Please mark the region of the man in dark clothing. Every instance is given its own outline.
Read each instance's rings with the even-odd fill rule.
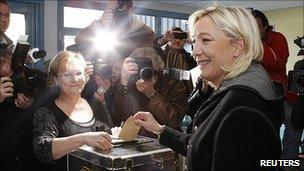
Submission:
[[[0,53],[0,102],[1,134],[1,155],[2,167],[11,170],[21,171],[22,170],[38,170],[39,163],[34,154],[32,146],[32,115],[31,106],[34,100],[21,93],[15,93],[16,96],[14,96],[14,86],[11,77],[13,73],[11,69],[11,52],[6,48],[7,44],[3,45],[2,43]]]
[[[8,44],[9,45],[13,44],[13,42],[9,37],[5,35],[5,33],[8,28],[10,21],[10,14],[11,10],[10,5],[7,1],[8,0],[0,0],[0,15],[1,19],[0,20],[1,24],[0,29],[0,43],[4,44]]]

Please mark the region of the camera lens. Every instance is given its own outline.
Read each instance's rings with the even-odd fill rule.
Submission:
[[[294,84],[297,89],[301,91],[300,92],[304,93],[304,73],[298,72],[294,77]]]
[[[151,80],[153,78],[154,74],[153,68],[152,70],[150,67],[147,67],[143,68],[140,72],[140,78],[145,81]]]

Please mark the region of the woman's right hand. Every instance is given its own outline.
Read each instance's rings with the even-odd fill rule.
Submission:
[[[104,151],[111,150],[113,147],[111,143],[111,137],[108,133],[104,132],[85,132],[87,133],[83,133],[83,136],[85,144],[94,148],[95,147],[96,147]]]
[[[150,112],[146,112],[140,111],[134,115],[135,121],[147,130],[156,134],[160,134],[163,126],[162,126],[158,123]]]

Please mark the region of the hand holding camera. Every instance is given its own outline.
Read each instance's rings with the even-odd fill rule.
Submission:
[[[110,80],[108,79],[103,79],[99,77],[101,76],[96,75],[95,77],[95,81],[98,88],[96,92],[94,93],[94,97],[100,102],[104,102],[105,100],[105,95],[106,91],[110,88],[111,84]]]
[[[148,97],[150,97],[156,93],[156,91],[154,87],[155,83],[156,83],[155,79],[153,79],[145,81],[141,79],[136,82],[136,86],[138,90],[139,91],[143,93]]]
[[[17,96],[14,102],[17,107],[22,108],[23,108],[23,109],[28,107],[32,105],[33,103],[33,99],[28,97],[21,93],[17,93]]]
[[[169,42],[173,40],[173,31],[171,30],[167,30],[162,38],[160,38],[158,42],[160,46],[164,45]]]
[[[186,32],[178,31],[174,31],[171,29],[169,30],[167,30],[164,35],[163,37],[158,40],[158,44],[162,46],[163,45],[164,45],[169,42],[171,42],[175,39],[182,40],[187,40],[188,38],[188,33]]]
[[[129,57],[127,58],[126,58],[123,64],[122,68],[121,77],[121,81],[122,85],[127,86],[128,84],[129,78],[133,75],[138,73],[138,65],[135,63],[133,58]]]
[[[8,77],[1,77],[0,82],[0,103],[4,101],[7,97],[12,97],[13,95],[13,83],[12,83],[10,78]]]

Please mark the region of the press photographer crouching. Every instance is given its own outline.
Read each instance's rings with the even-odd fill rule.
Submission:
[[[115,110],[112,114],[112,118],[115,125],[120,125],[121,122],[126,120],[131,115],[139,111],[146,110],[151,112],[159,122],[172,128],[180,130],[180,124],[184,114],[187,110],[186,92],[183,84],[177,80],[171,80],[157,74],[153,71],[163,70],[164,64],[160,56],[157,55],[155,50],[151,47],[144,47],[136,50],[127,58],[125,60],[122,67],[121,78],[120,82],[116,86],[113,96],[113,101],[112,105]],[[155,138],[158,137],[143,129],[141,129],[139,134]]]
[[[24,86],[26,86],[26,82],[16,82],[15,78],[17,74],[11,67],[13,52],[13,47],[6,44],[1,44],[0,51],[0,101],[1,133],[1,159],[3,168],[9,168],[9,170],[38,170],[39,166],[39,162],[35,157],[31,143],[32,135],[31,131],[32,129],[32,118],[31,107],[34,101],[34,97],[30,97],[27,93],[29,91],[22,91]],[[26,56],[21,57],[26,59]]]

